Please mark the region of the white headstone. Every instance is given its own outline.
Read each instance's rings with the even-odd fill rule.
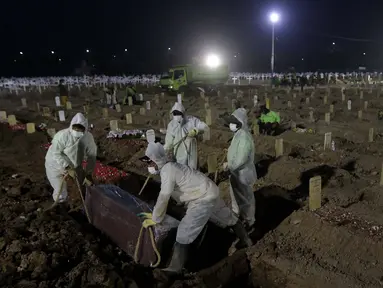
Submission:
[[[143,95],[141,94],[139,94],[139,100],[142,101],[143,101]]]
[[[55,97],[55,102],[57,107],[60,107],[61,105],[60,97],[58,96]]]
[[[59,116],[59,120],[62,122],[66,121],[65,120],[65,111],[61,110],[62,111],[58,111]]]
[[[149,110],[151,109],[151,105],[150,101],[146,101],[146,109]]]
[[[348,100],[347,103],[347,108],[350,112],[351,110],[352,104],[351,100]]]
[[[256,107],[258,103],[258,96],[256,95],[255,94],[253,98],[254,106],[255,107]]]

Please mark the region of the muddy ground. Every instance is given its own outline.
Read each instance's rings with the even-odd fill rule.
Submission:
[[[254,188],[257,204],[257,226],[252,236],[256,244],[246,251],[242,250],[229,257],[220,256],[218,264],[201,271],[188,279],[175,281],[171,287],[379,287],[383,284],[383,249],[382,245],[383,225],[380,178],[382,165],[382,131],[378,113],[383,107],[380,88],[365,89],[362,98],[359,90],[352,88],[346,90],[345,102],[341,100],[341,89],[332,88],[329,94],[326,89],[298,91],[288,93],[284,90],[259,87],[254,91],[242,86],[243,94],[239,99],[241,105],[253,110],[253,95],[257,94],[261,102],[268,96],[272,110],[279,112],[286,130],[277,136],[253,136],[256,145],[258,180]],[[28,134],[24,131],[14,131],[3,123],[0,127],[0,287],[156,287],[151,269],[135,265],[129,257],[100,232],[86,223],[86,219],[79,213],[68,213],[68,207],[57,207],[46,214],[42,211],[51,204],[51,188],[45,176],[44,159],[46,151],[42,146],[50,141],[45,132]],[[146,175],[146,167],[137,160],[145,151],[145,142],[138,140],[106,140],[110,120],[119,120],[119,127],[126,129],[139,128],[143,129],[154,128],[158,132],[169,119],[169,110],[177,98],[173,95],[158,96],[157,104],[154,95],[161,93],[152,88],[138,87],[145,100],[151,101],[151,110],[140,116],[140,106],[123,106],[120,113],[110,108],[107,119],[102,117],[101,88],[96,88],[72,91],[70,97],[74,110],[67,110],[67,121],[61,122],[54,119],[55,91],[46,91],[41,95],[32,91],[10,96],[6,90],[1,92],[0,109],[15,115],[21,123],[33,122],[37,125],[44,123],[57,130],[68,127],[72,115],[83,110],[84,103],[90,103],[88,118],[95,128],[92,132],[98,145],[98,157],[102,163],[114,166],[132,175]],[[232,110],[232,99],[238,99],[230,87],[219,96],[212,96],[205,99],[195,93],[187,93],[183,100],[188,113],[205,119],[207,103],[212,110],[211,140],[199,142],[199,163],[202,171],[207,171],[207,154],[217,154],[219,163],[232,135],[218,116]],[[311,213],[308,208],[309,178],[322,175],[322,208]],[[323,150],[325,132],[331,132],[336,151]],[[284,156],[275,158],[275,142],[276,138],[284,138]],[[289,129],[292,120],[300,127],[315,129],[315,134],[298,133]],[[37,111],[36,104],[51,108],[52,117],[44,117]],[[330,124],[325,123],[325,113],[334,105]],[[133,113],[133,125],[126,125],[125,113]],[[368,142],[369,128],[374,128],[374,142]],[[21,107],[21,98],[27,98],[28,109]],[[352,99],[352,110],[347,110],[347,99]],[[219,181],[225,181],[225,175],[220,172]],[[314,119],[310,122],[309,111],[313,112]],[[362,111],[362,118],[358,119],[358,110]],[[118,95],[124,94],[122,88]]]

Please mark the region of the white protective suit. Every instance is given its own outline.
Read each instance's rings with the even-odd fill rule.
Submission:
[[[246,221],[249,226],[253,225],[255,221],[255,199],[252,187],[257,179],[257,175],[254,162],[254,156],[255,150],[252,136],[248,130],[247,119],[247,112],[243,107],[235,110],[232,114],[242,125],[241,129],[236,131],[230,145],[227,156],[228,164],[228,168],[231,174],[230,178],[231,192],[235,199],[232,208],[235,213],[239,214],[240,218]]]
[[[186,136],[191,129],[196,129],[200,132],[209,128],[204,122],[193,116],[186,116],[185,113],[185,109],[181,103],[175,103],[171,110],[171,113],[176,110],[182,112],[184,115],[182,122],[180,123],[173,119],[168,123],[167,130],[165,140],[164,148],[168,151],[173,149],[173,153],[176,159],[176,162],[182,164],[189,166],[193,169],[197,169],[198,157],[197,141],[195,137],[188,137],[184,140],[177,144],[180,140]],[[175,146],[173,145],[178,144]]]
[[[60,187],[67,167],[75,169],[79,177],[83,177],[82,162],[86,157],[87,159],[86,173],[93,173],[96,164],[97,148],[93,137],[91,133],[87,131],[88,129],[88,122],[84,115],[78,112],[71,121],[70,127],[62,130],[57,133],[52,140],[52,144],[49,148],[45,158],[45,164],[47,177],[54,190],[53,195],[55,202],[60,191]],[[80,124],[86,128],[83,138],[75,138],[71,133],[73,124]],[[67,186],[64,180],[63,187],[59,201],[65,201],[67,197]]]
[[[185,204],[187,208],[186,214],[181,221],[178,227],[177,232],[176,241],[181,244],[190,244],[196,239],[209,219],[216,224],[223,228],[235,225],[238,219],[226,205],[219,195],[219,189],[215,183],[199,171],[192,169],[188,166],[173,162],[167,162],[165,151],[161,144],[157,143],[149,143],[146,153],[146,156],[156,163],[160,171],[161,181],[161,190],[152,214],[152,220],[157,223],[161,223],[165,216],[170,196],[177,202]]]

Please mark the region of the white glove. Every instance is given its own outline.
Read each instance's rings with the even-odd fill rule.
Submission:
[[[228,162],[224,162],[226,163],[223,163],[223,170],[226,171],[228,170]]]

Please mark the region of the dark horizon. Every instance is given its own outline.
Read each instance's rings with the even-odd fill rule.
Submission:
[[[110,75],[121,74],[162,73],[172,64],[182,64],[191,63],[193,57],[211,52],[221,55],[230,66],[230,71],[249,72],[270,72],[271,38],[271,24],[268,18],[268,13],[275,10],[281,14],[281,21],[275,25],[276,37],[276,72],[285,72],[291,65],[298,71],[352,71],[363,65],[369,70],[383,70],[383,59],[380,51],[383,41],[379,40],[381,25],[383,20],[378,16],[383,3],[368,5],[359,1],[334,1],[324,0],[312,1],[306,0],[254,1],[246,0],[235,2],[224,0],[195,1],[182,4],[178,1],[169,0],[162,4],[157,1],[141,1],[133,4],[116,0],[105,3],[95,3],[87,0],[82,2],[69,0],[58,5],[50,1],[43,0],[38,3],[22,0],[3,3],[4,13],[0,19],[2,43],[0,47],[0,76],[57,76],[73,74],[76,68],[80,67],[83,60],[87,61],[96,73]],[[90,49],[90,53],[86,53],[86,49]]]

